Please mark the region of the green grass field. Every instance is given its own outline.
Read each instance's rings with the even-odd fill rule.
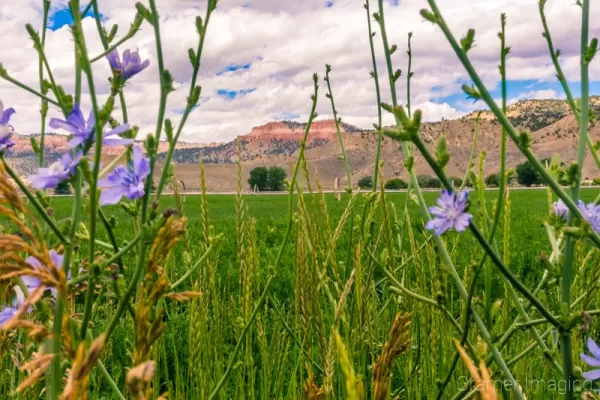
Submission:
[[[158,370],[154,386],[155,394],[168,391],[170,399],[206,399],[222,375],[241,328],[258,296],[275,258],[285,230],[287,214],[287,196],[244,196],[244,202],[250,215],[246,226],[251,234],[241,254],[237,244],[239,216],[236,212],[236,196],[211,194],[208,198],[208,216],[216,234],[224,234],[218,251],[205,267],[180,289],[202,289],[206,296],[201,303],[171,303],[166,310],[167,329],[153,350]],[[305,243],[314,231],[304,237],[292,236],[292,242],[285,251],[268,298],[244,344],[235,368],[218,398],[299,398],[311,371],[327,386],[327,347],[337,295],[310,287],[319,283],[317,263],[303,271],[299,267],[310,264],[310,244]],[[433,398],[449,367],[454,351],[451,339],[460,337],[452,326],[430,307],[406,298],[395,305],[394,294],[382,285],[384,275],[372,265],[366,265],[364,294],[371,300],[365,302],[355,290],[350,293],[351,303],[340,328],[358,376],[370,378],[372,364],[387,337],[393,315],[399,311],[411,311],[413,320],[413,350],[400,358],[395,368],[392,390],[404,398]],[[542,221],[549,216],[548,193],[544,190],[511,190],[510,228],[501,223],[497,237],[499,246],[504,249],[503,237],[509,237],[509,266],[530,288],[538,284],[544,267],[538,258],[542,252],[551,252]],[[449,311],[458,317],[462,307],[456,291],[429,240],[425,240],[416,202],[409,202],[410,231],[406,251],[413,261],[399,273],[407,288],[432,299],[441,296]],[[183,209],[187,220],[188,243],[179,243],[165,267],[172,282],[186,270],[184,251],[195,261],[202,253],[201,196],[183,196]],[[125,365],[130,365],[132,319],[124,318],[115,333],[104,363],[119,386],[124,385]],[[446,236],[456,268],[467,282],[474,262],[482,255],[471,234]],[[561,378],[547,368],[539,351],[512,366],[521,378]],[[495,313],[492,333],[498,338],[515,315],[502,306],[505,287],[498,273],[494,272]],[[105,212],[116,220],[115,231],[120,246],[134,233],[133,219],[120,207],[108,207]],[[351,271],[346,267],[349,234],[345,227],[335,247],[335,256],[342,285]],[[335,229],[351,196],[345,194],[339,202],[333,195],[325,195],[331,230]],[[408,219],[402,214],[406,193],[387,194],[388,205],[394,204],[398,219],[392,230],[396,234]],[[503,351],[505,358],[515,357],[531,341],[531,333],[518,334]],[[92,374],[91,386],[94,399],[112,399],[110,390],[100,374]],[[70,215],[70,198],[54,198],[52,202],[58,219]],[[110,320],[112,298],[108,294],[102,301],[109,306],[99,308],[96,320]],[[445,399],[458,390],[465,375],[455,373]],[[125,282],[130,274],[135,254],[125,257]],[[598,190],[587,189],[582,192],[582,199],[589,201],[597,196]],[[333,393],[344,393],[343,380],[333,379]],[[161,209],[177,206],[175,197],[165,197]],[[438,193],[424,193],[427,204],[433,205]],[[533,398],[543,398],[544,389],[529,391]],[[487,203],[492,204],[497,192],[487,191]],[[306,210],[314,209],[309,196],[305,196]],[[478,215],[477,200],[473,199],[471,213]],[[101,226],[100,240],[107,241],[107,235]],[[352,254],[354,268],[359,268],[357,255]],[[333,280],[331,291],[343,288]],[[240,254],[252,267],[240,263]],[[94,332],[101,333],[103,326],[94,326]],[[362,210],[362,197],[354,210]],[[360,215],[355,215],[355,224],[360,224]],[[314,222],[315,230],[324,221]],[[472,333],[471,340],[477,342],[477,335]],[[380,209],[374,219],[382,218]]]

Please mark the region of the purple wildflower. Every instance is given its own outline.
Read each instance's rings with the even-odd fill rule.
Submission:
[[[16,314],[18,310],[25,302],[25,297],[23,292],[19,286],[14,286],[14,290],[17,296],[12,300],[11,306],[5,306],[0,312],[0,329]]]
[[[138,51],[131,52],[130,50],[125,50],[123,53],[123,60],[120,59],[118,51],[115,49],[106,56],[114,73],[122,74],[121,75],[125,81],[147,68],[150,64],[149,60],[141,61]]]
[[[594,231],[600,233],[600,206],[597,206],[593,203],[586,204],[579,200],[578,207],[582,214],[584,218],[592,227]]]
[[[31,292],[38,288],[41,284],[40,278],[33,276],[25,275],[22,276],[22,280],[29,292]],[[54,268],[60,269],[63,265],[64,256],[57,253],[53,250],[50,250],[49,255]],[[44,267],[42,264],[36,257],[31,256],[26,259],[26,261],[33,269],[38,270]],[[57,292],[56,288],[50,288],[51,293],[56,297]],[[70,270],[67,279],[70,279]]]
[[[41,189],[55,188],[60,182],[67,179],[72,175],[73,175],[82,156],[82,152],[80,151],[73,157],[67,152],[62,157],[47,168],[39,168],[37,174],[29,176],[29,180],[34,188]]]
[[[587,343],[588,351],[593,355],[589,356],[583,353],[580,354],[581,360],[591,367],[600,367],[600,349],[594,340],[589,337]],[[600,379],[600,369],[594,369],[587,372],[583,373],[583,377],[588,380],[592,381]]]
[[[145,180],[150,173],[150,164],[149,159],[143,156],[141,148],[137,146],[133,148],[133,160],[129,163],[128,168],[122,165],[117,167],[112,174],[105,179],[98,181],[98,187],[104,188],[99,199],[100,205],[115,204],[119,202],[123,196],[133,200],[141,197],[145,194],[144,190]]]
[[[553,203],[553,207],[554,213],[556,216],[566,220],[568,215],[568,209],[566,205],[562,200],[563,199],[559,199],[559,200]]]
[[[16,308],[12,307],[4,307],[0,312],[0,328],[1,328],[16,314],[18,310]]]
[[[65,121],[55,118],[50,118],[49,126],[55,129],[63,129],[71,133],[72,136],[68,143],[70,148],[74,148],[83,144],[90,143],[95,140],[95,118],[92,110],[86,123],[85,119],[78,103],[75,103],[72,111]],[[115,128],[103,133],[103,144],[111,146],[114,145],[129,145],[135,142],[131,139],[125,139],[118,136],[130,129],[130,124],[123,124]],[[102,128],[103,132],[106,124]]]
[[[8,124],[10,118],[15,112],[14,108],[9,108],[5,110],[2,101],[0,101],[0,153],[4,152],[11,147],[15,145],[15,142],[11,139],[13,134],[13,127]]]
[[[441,194],[437,201],[438,206],[429,207],[429,210],[435,218],[426,223],[426,229],[433,231],[437,237],[452,228],[458,232],[464,232],[469,225],[473,216],[465,211],[467,203],[468,191],[462,191],[457,195],[452,192],[444,190]]]

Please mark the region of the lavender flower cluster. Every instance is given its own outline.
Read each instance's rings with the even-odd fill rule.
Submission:
[[[592,203],[585,204],[583,201],[579,200],[578,203],[578,207],[582,214],[586,222],[590,224],[592,228],[595,232],[600,233],[600,206],[592,202]],[[561,219],[565,221],[568,219],[569,211],[565,203],[560,199],[553,203],[553,209],[554,215]]]

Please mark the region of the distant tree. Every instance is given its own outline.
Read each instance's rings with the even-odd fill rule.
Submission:
[[[72,193],[70,183],[66,180],[62,180],[64,181],[59,182],[55,189],[54,188],[54,193],[57,195],[68,195]]]
[[[460,187],[462,183],[463,179],[463,178],[456,176],[450,176],[449,179],[454,187]]]
[[[252,189],[256,188],[260,191],[265,191],[269,189],[268,178],[268,171],[266,167],[262,166],[263,167],[257,167],[253,168],[250,172],[250,177],[248,181],[249,184]]]
[[[441,188],[441,183],[438,178],[429,175],[423,174],[416,176],[418,184],[422,188]]]
[[[517,180],[519,184],[529,187],[533,185],[544,184],[544,181],[539,173],[528,160],[516,166]]]
[[[273,191],[282,191],[285,187],[284,182],[287,176],[286,172],[283,168],[276,166],[271,166],[268,170],[267,182],[268,184],[268,190]]]
[[[364,189],[372,188],[373,183],[373,179],[372,176],[368,175],[369,176],[365,176],[359,179],[358,184],[359,188]]]
[[[407,185],[408,186],[406,182],[399,178],[391,178],[384,185],[385,189],[393,190],[397,190],[407,188]]]
[[[498,173],[494,173],[496,174],[491,174],[486,177],[484,181],[487,187],[498,187],[500,182],[500,174]]]

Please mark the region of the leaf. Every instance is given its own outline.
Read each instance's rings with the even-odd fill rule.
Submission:
[[[460,41],[462,50],[466,53],[472,48],[475,40],[475,30],[473,29],[469,29],[467,33]]]

